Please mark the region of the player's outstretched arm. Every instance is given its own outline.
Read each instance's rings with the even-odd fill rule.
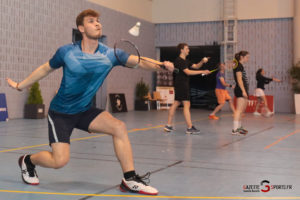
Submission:
[[[20,91],[25,88],[29,86],[43,78],[56,69],[51,68],[49,64],[49,62],[46,63],[40,66],[35,70],[26,78],[22,81],[20,82],[16,82],[9,78],[6,78],[7,82],[8,82],[9,86]]]

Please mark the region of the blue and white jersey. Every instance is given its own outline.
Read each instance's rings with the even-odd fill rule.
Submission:
[[[55,69],[63,67],[63,75],[60,87],[56,95],[51,102],[50,106],[50,110],[68,114],[74,114],[88,110],[91,106],[91,102],[98,89],[100,88],[108,74],[114,66],[120,65],[114,54],[114,49],[108,47],[100,42],[96,51],[92,54],[82,52],[81,45],[81,41],[79,41],[74,44],[69,44],[59,48],[49,62],[50,66]],[[128,59],[129,55],[122,51],[122,56],[120,56],[122,63],[126,63]]]

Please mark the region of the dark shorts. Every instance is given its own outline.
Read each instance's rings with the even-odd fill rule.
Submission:
[[[239,87],[235,87],[234,92],[234,94],[236,97],[237,98],[243,97],[242,91]],[[249,93],[247,89],[246,92],[249,97]]]
[[[190,101],[190,91],[189,86],[178,86],[176,87],[175,88],[175,100],[178,101]]]
[[[68,114],[60,113],[55,111],[49,110],[48,115],[48,127],[49,141],[50,145],[53,143],[61,142],[64,143],[69,143],[70,145],[70,139],[73,129],[76,128],[88,132],[88,128],[90,124],[103,110],[96,108],[90,108],[90,109],[84,112],[79,113],[75,114]]]

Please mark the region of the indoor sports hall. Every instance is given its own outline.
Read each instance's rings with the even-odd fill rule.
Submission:
[[[0,0],[0,154],[0,200],[29,200],[147,199],[300,199],[300,150],[299,145],[300,137],[300,0],[71,0]],[[221,87],[227,98],[216,91]]]

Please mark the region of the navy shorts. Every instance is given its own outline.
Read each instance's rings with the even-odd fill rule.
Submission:
[[[79,113],[75,114],[68,114],[60,113],[55,111],[49,110],[48,115],[48,127],[49,141],[50,145],[53,143],[61,142],[64,143],[69,143],[70,145],[70,139],[73,129],[76,128],[88,132],[88,128],[90,124],[103,110],[96,108],[90,108],[90,109],[84,112]]]

